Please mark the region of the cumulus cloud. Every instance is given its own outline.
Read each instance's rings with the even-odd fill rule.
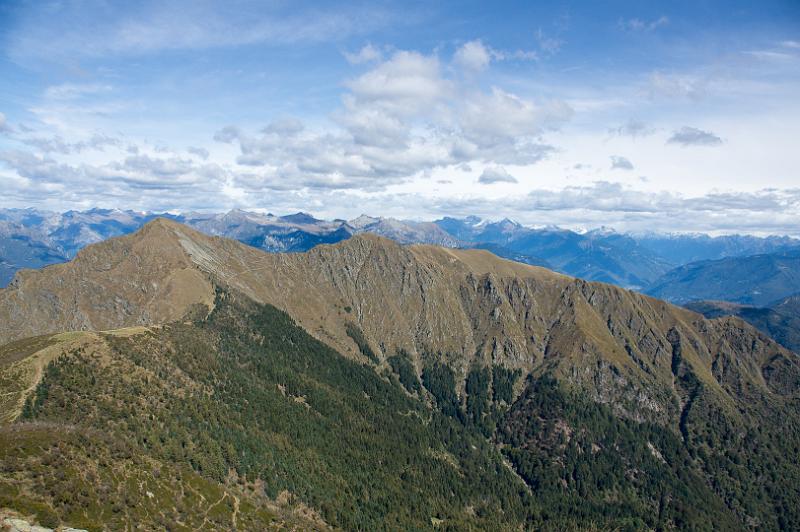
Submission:
[[[629,171],[634,169],[633,164],[627,158],[620,156],[614,156],[610,156],[612,164],[611,163],[611,168],[614,169],[628,170]]]
[[[397,114],[412,114],[435,104],[443,98],[452,94],[453,86],[451,82],[443,77],[439,60],[436,56],[430,56],[408,51],[398,51],[391,58],[346,84],[351,91],[353,97],[364,103],[369,103]]]
[[[274,121],[267,125],[261,132],[285,136],[293,136],[303,131],[305,127],[302,121],[298,119],[290,117],[281,118]]]
[[[345,52],[343,54],[348,62],[352,64],[361,64],[381,60],[383,55],[380,49],[369,43],[361,48],[360,50],[354,53]]]
[[[490,92],[476,94],[466,100],[460,119],[463,128],[467,135],[478,143],[493,143],[509,141],[515,138],[536,136],[545,129],[555,127],[572,117],[572,109],[562,101],[554,101],[543,104],[536,104],[494,86]]]
[[[478,180],[481,184],[510,183],[518,183],[517,179],[508,173],[503,167],[497,166],[493,167],[488,167],[484,169]]]
[[[39,151],[45,153],[59,153],[65,155],[75,153],[79,153],[86,150],[93,150],[102,151],[107,147],[111,146],[116,147],[121,147],[122,143],[120,139],[103,134],[97,133],[87,139],[74,142],[68,142],[58,135],[50,137],[23,137],[18,140],[23,144],[35,148]]]
[[[379,57],[369,45],[358,52],[358,59],[370,63],[343,83],[345,89],[339,108],[330,115],[331,121],[311,125],[293,117],[278,118],[258,129],[231,124],[216,130],[213,140],[231,147],[220,147],[220,160],[215,160],[206,148],[194,146],[176,150],[162,143],[145,142],[77,131],[68,126],[86,120],[85,103],[91,103],[92,113],[104,113],[113,102],[84,102],[85,96],[97,97],[112,88],[104,85],[80,84],[53,85],[41,97],[47,102],[37,113],[41,123],[57,125],[58,134],[43,135],[40,128],[13,137],[12,143],[21,149],[3,154],[4,165],[12,170],[1,177],[24,183],[27,191],[43,191],[47,183],[61,191],[70,180],[77,191],[103,188],[103,194],[144,200],[139,191],[163,191],[156,203],[163,204],[173,197],[180,202],[202,202],[210,198],[251,198],[266,194],[325,193],[332,190],[376,194],[388,187],[420,178],[440,178],[436,170],[496,167],[531,164],[542,160],[557,150],[546,141],[546,135],[571,118],[572,109],[560,100],[537,101],[496,86],[478,87],[457,68],[485,68],[493,61],[531,59],[527,51],[500,52],[479,41],[470,41],[448,57],[440,54],[400,50]],[[482,182],[514,179],[498,171],[486,173]],[[74,156],[88,150],[93,151],[79,163]],[[189,187],[197,187],[191,198],[181,197]],[[59,114],[47,113],[55,107],[71,111]]]
[[[720,137],[711,132],[688,126],[684,126],[679,130],[674,132],[666,142],[672,144],[678,144],[685,147],[690,146],[715,146],[720,145],[724,142]]]
[[[23,150],[12,150],[0,153],[0,161],[16,171],[19,176],[25,179],[53,183],[76,182],[80,181],[84,175],[82,170],[59,162],[48,156],[37,155]]]
[[[276,180],[283,185],[317,188],[357,188],[378,190],[392,183],[402,182],[436,168],[454,167],[473,162],[488,164],[532,164],[548,156],[555,149],[542,140],[546,132],[557,128],[572,116],[572,109],[561,101],[535,102],[496,87],[486,91],[479,90],[451,75],[438,56],[399,50],[346,83],[348,90],[342,98],[342,107],[333,114],[335,128],[309,129],[297,120],[273,122],[256,134],[245,132],[233,125],[220,129],[213,137],[219,142],[237,144],[240,150],[236,163],[275,178],[267,181],[271,187]],[[472,65],[480,68],[482,59]]]
[[[171,177],[185,175],[195,168],[192,161],[188,159],[181,159],[176,157],[166,158],[156,158],[145,155],[133,155],[128,157],[122,163],[114,163],[112,167],[119,170],[135,173],[139,173],[161,177]]]
[[[492,59],[492,52],[479,40],[474,40],[466,43],[457,50],[454,56],[454,62],[460,66],[467,69],[477,71],[483,70],[488,66]]]
[[[224,127],[215,133],[213,137],[213,140],[224,143],[230,143],[237,139],[241,136],[241,132],[238,127],[231,125]]]

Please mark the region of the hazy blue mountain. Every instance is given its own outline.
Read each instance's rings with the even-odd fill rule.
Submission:
[[[302,252],[321,244],[331,244],[350,238],[353,234],[368,232],[391,238],[402,243],[424,243],[455,247],[460,245],[459,241],[432,222],[420,222],[362,216],[350,222],[343,220],[324,221],[304,212],[282,216],[249,212],[237,209],[222,213],[201,213],[191,212],[177,215],[171,214],[98,209],[57,213],[27,209],[0,209],[0,287],[7,285],[20,268],[37,268],[71,259],[83,247],[106,239],[131,233],[155,217],[167,217],[186,224],[207,234],[232,238],[269,252]]]
[[[681,304],[696,300],[720,300],[761,307],[800,291],[800,249],[778,253],[754,255],[745,257],[731,257],[717,260],[696,262],[681,266],[669,272],[650,286],[646,291],[649,295]]]
[[[800,241],[786,236],[777,236],[759,237],[748,235],[727,235],[714,237],[704,234],[661,234],[651,233],[634,236],[639,244],[672,263],[678,265],[704,260],[711,260],[729,257],[744,256],[777,252],[800,248]]]
[[[15,272],[21,268],[40,268],[47,265],[68,260],[65,255],[41,242],[33,240],[28,236],[21,234],[12,234],[14,235],[0,237],[0,287],[4,286],[12,279]]]
[[[474,241],[475,227],[481,223],[481,218],[474,216],[470,216],[465,218],[461,218],[445,217],[433,222],[445,231],[456,238],[463,241]]]
[[[422,243],[439,245],[449,247],[458,247],[460,240],[454,237],[432,222],[421,222],[374,217],[362,215],[348,223],[355,233],[366,232],[386,237],[401,243]]]
[[[261,214],[236,209],[225,213],[189,213],[183,216],[182,222],[207,234],[234,238],[249,245],[271,252],[292,252],[305,251],[321,243],[334,243],[352,236],[353,231],[344,221],[330,221],[319,220],[305,213],[298,213],[281,217],[270,214]]]
[[[211,235],[230,237],[268,252],[302,252],[320,244],[332,244],[365,232],[380,235],[405,244],[422,243],[453,247],[476,247],[489,250],[501,257],[529,264],[544,266],[566,274],[586,279],[611,283],[633,289],[648,288],[674,268],[685,264],[685,258],[746,254],[755,250],[783,251],[800,248],[800,241],[786,237],[758,237],[746,236],[710,237],[706,235],[633,235],[602,228],[586,232],[578,232],[556,227],[531,228],[509,219],[492,222],[473,216],[462,218],[445,217],[434,222],[402,220],[364,215],[352,220],[323,220],[304,212],[280,216],[236,209],[222,213],[204,213],[190,212],[179,214],[151,213],[104,209],[58,213],[28,209],[0,209],[0,286],[5,286],[19,268],[36,268],[70,259],[86,245],[133,232],[156,216],[168,217]],[[677,289],[671,296],[676,302],[697,299],[694,295],[686,297]],[[717,298],[730,299],[725,293]]]
[[[440,227],[459,239],[472,243],[490,243],[502,246],[511,251],[543,260],[557,271],[585,279],[612,283],[629,288],[642,288],[675,266],[638,243],[633,237],[606,229],[600,229],[581,234],[574,231],[552,227],[544,228],[528,228],[508,219],[498,222],[486,223],[474,217],[464,219],[444,218],[436,222]]]

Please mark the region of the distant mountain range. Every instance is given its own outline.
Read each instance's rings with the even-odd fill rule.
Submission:
[[[71,259],[85,245],[132,232],[157,216],[173,219],[210,235],[228,237],[269,252],[301,252],[320,244],[336,243],[360,233],[378,234],[404,244],[424,243],[456,248],[482,248],[504,258],[545,267],[580,278],[611,283],[627,288],[645,291],[679,277],[681,273],[670,271],[691,261],[781,252],[800,248],[800,240],[774,236],[765,238],[737,235],[713,237],[701,234],[682,235],[626,234],[603,228],[581,233],[556,227],[530,228],[508,219],[492,222],[475,217],[457,218],[446,217],[430,223],[362,215],[354,220],[322,220],[303,212],[284,216],[235,210],[224,213],[193,213],[171,214],[99,209],[58,213],[28,209],[0,209],[0,287],[9,283],[17,269],[36,268]],[[666,298],[680,302],[680,297],[664,294]]]
[[[651,285],[646,291],[650,295],[676,303],[681,304],[697,300],[722,300],[751,306],[767,306],[780,299],[800,291],[800,249],[794,249],[789,251],[695,262],[681,266],[667,273]]]

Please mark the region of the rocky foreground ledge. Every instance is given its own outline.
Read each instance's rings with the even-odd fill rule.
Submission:
[[[22,518],[0,513],[0,531],[5,532],[89,532],[84,529],[79,529],[68,527],[59,527],[55,529],[50,528],[33,524]]]

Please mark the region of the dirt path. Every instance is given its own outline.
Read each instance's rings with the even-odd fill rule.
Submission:
[[[30,385],[26,389],[4,393],[3,395],[8,396],[18,394],[17,405],[1,416],[0,422],[12,422],[18,418],[21,414],[28,396],[33,393],[41,380],[43,375],[43,367],[44,365],[41,360],[37,360],[33,365],[34,374]]]

